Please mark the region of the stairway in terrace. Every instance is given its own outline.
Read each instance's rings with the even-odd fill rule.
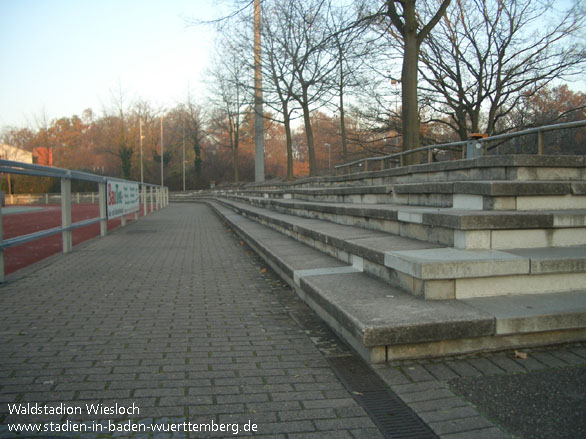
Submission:
[[[325,321],[369,361],[374,362],[547,344],[586,339],[586,164],[584,156],[534,156],[517,155],[483,157],[338,176],[308,178],[290,182],[268,183],[195,194],[175,194],[170,201],[205,201],[271,265]]]

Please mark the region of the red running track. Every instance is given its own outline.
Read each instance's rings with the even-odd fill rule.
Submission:
[[[3,238],[7,239],[61,226],[61,206],[53,204],[47,205],[30,205],[17,207],[26,207],[43,208],[39,211],[2,214]],[[13,247],[7,248],[4,253],[5,259],[5,274],[13,273],[31,264],[62,251],[62,235],[59,233],[48,237],[32,241]],[[72,204],[72,223],[99,217],[99,204]],[[100,225],[98,223],[76,229],[72,231],[73,246],[100,235]],[[120,226],[121,222],[120,217],[107,222],[109,231]],[[127,222],[135,219],[133,214],[127,216]],[[139,213],[143,216],[143,209],[142,204]],[[150,204],[147,209],[150,211]]]

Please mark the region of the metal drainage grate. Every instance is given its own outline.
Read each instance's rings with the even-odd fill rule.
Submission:
[[[329,357],[327,360],[339,378],[349,390],[357,401],[367,412],[381,431],[385,438],[394,439],[437,439],[438,437],[404,402],[387,387],[386,383],[357,356]]]

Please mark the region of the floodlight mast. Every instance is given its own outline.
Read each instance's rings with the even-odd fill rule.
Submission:
[[[254,0],[254,68],[255,96],[254,100],[255,104],[255,119],[254,123],[255,131],[255,182],[263,182],[265,177],[264,172],[264,131],[263,108],[262,85],[261,43],[261,9],[260,0]]]

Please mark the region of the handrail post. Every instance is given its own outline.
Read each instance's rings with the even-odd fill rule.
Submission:
[[[168,206],[169,204],[169,188],[167,187],[165,187],[165,192],[166,202],[165,206]]]
[[[427,151],[427,161],[428,163],[432,163],[433,161],[433,152],[432,148],[429,148]]]
[[[154,202],[153,197],[153,186],[151,186],[149,187],[150,199],[150,208],[151,214],[153,211],[153,206]]]
[[[61,198],[62,230],[62,249],[63,253],[69,253],[72,249],[72,232],[70,229],[72,223],[71,206],[71,180],[67,177],[63,177],[61,180]]]
[[[107,235],[107,213],[106,206],[107,208],[106,189],[106,184],[107,183],[103,182],[98,183],[99,191],[99,200],[100,226],[100,234],[102,237]]]
[[[4,253],[4,249],[0,247],[0,283],[4,282],[5,280],[5,274]],[[2,212],[2,206],[0,206],[0,245],[3,241],[3,231]]]
[[[543,141],[543,132],[542,130],[538,130],[537,133],[538,146],[538,150],[537,154],[539,155],[543,155],[543,150],[544,146]]]
[[[147,214],[147,201],[146,190],[146,186],[143,184],[141,188],[141,192],[143,204],[143,215],[146,216]]]

